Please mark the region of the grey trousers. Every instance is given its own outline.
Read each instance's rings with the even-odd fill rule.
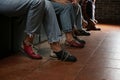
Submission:
[[[50,2],[46,0],[0,0],[0,14],[2,14],[7,15],[11,17],[14,16],[18,16],[27,15],[26,22],[26,27],[25,31],[26,33],[32,35],[30,34],[36,33],[36,32],[40,27],[43,23],[43,25],[45,28],[46,33],[48,38],[48,40],[50,43],[53,42],[59,41],[59,38],[61,34],[59,28],[56,17],[55,12]]]

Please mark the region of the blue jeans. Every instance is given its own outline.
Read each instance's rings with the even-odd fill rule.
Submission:
[[[50,1],[46,0],[45,1],[45,17],[43,22],[44,24],[45,29],[48,39],[48,41],[49,43],[54,42],[58,42],[60,40],[61,34],[61,33],[58,23],[55,11]]]
[[[58,42],[61,34],[57,21],[54,9],[52,5],[49,1],[45,0],[0,0],[0,14],[2,14],[10,16],[10,17],[17,16],[27,15],[26,21],[26,25],[25,23],[26,27],[25,32],[30,35],[34,34],[32,33],[37,33],[38,29],[43,25],[45,29],[48,39],[49,44],[50,43],[54,42]],[[46,15],[45,17],[43,16]],[[43,20],[44,18],[44,22]]]
[[[78,3],[78,5],[74,5],[74,10],[73,14],[75,18],[75,22],[74,20],[76,28],[79,30],[83,29],[82,28],[82,19],[83,19],[81,7]]]
[[[71,14],[73,13],[71,12],[73,7],[71,3],[69,3],[65,5],[56,2],[52,2],[53,6],[57,15],[60,17],[60,22],[62,26],[62,30],[63,30],[63,32],[71,32],[72,31],[72,26],[74,26],[74,19],[73,16]],[[71,17],[72,16],[72,17]]]

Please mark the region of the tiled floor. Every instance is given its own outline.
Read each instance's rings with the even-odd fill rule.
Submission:
[[[65,48],[68,50],[74,55],[78,58],[78,61],[74,63],[66,62],[62,62],[55,59],[50,58],[49,55],[49,54],[51,51],[48,45],[47,47],[46,48],[47,42],[41,44],[40,49],[41,47],[40,51],[44,57],[42,60],[34,60],[29,58],[25,56],[20,53],[17,54],[4,59],[0,60],[0,80],[120,80],[120,25],[114,25],[102,24],[98,24],[97,27],[101,27],[103,29],[100,31],[90,31],[92,35],[87,37],[85,36],[79,37],[87,42],[86,47],[82,49],[68,48],[70,47]]]

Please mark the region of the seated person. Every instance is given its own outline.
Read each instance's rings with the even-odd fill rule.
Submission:
[[[67,61],[74,62],[77,60],[74,56],[69,54],[68,52],[63,50],[62,47],[61,47],[59,42],[61,33],[58,25],[54,10],[50,2],[46,0],[19,0],[13,1],[15,0],[11,0],[3,1],[5,0],[0,0],[0,14],[2,14],[7,15],[11,17],[14,16],[18,16],[27,15],[26,22],[26,27],[25,31],[26,35],[25,40],[23,42],[23,49],[26,54],[32,58],[37,59],[42,59],[42,56],[34,51],[34,48],[32,43],[33,43],[34,36],[37,32],[37,31],[43,23],[45,28],[45,29],[48,39],[49,45],[50,43],[51,48],[55,54],[56,54],[58,59],[63,61]],[[46,15],[45,19],[43,22],[44,16],[45,15]]]

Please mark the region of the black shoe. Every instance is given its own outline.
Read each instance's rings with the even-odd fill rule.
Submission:
[[[76,62],[77,60],[77,58],[69,53],[63,50],[62,50],[58,52],[54,52],[57,56],[58,60],[71,62]]]
[[[78,30],[74,31],[74,34],[77,36],[90,36],[90,33],[86,31],[82,30]]]
[[[73,38],[79,42],[83,44],[86,44],[86,41],[79,39],[77,36],[73,35]]]

